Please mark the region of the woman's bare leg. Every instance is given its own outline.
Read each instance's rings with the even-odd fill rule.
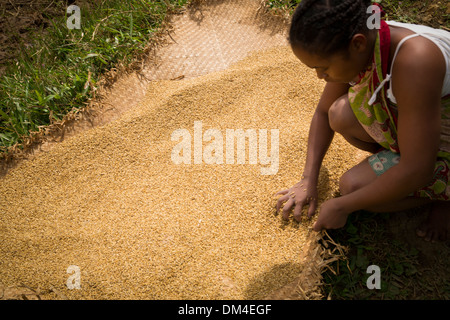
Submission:
[[[445,202],[433,201],[428,199],[407,197],[395,203],[384,204],[371,208],[365,208],[369,211],[380,212],[393,212],[405,210],[417,207],[426,204],[434,203],[432,209],[428,217],[417,229],[417,235],[429,241],[446,241],[450,236],[450,202]],[[377,152],[380,147],[367,133],[358,122],[350,106],[347,94],[338,99],[331,107],[329,111],[329,119],[331,128],[340,134],[351,144],[359,149],[373,153]],[[345,195],[363,187],[378,178],[366,159],[345,173],[340,180],[340,188],[341,194]]]
[[[365,210],[376,212],[394,212],[406,210],[428,204],[432,204],[432,208],[426,220],[419,225],[416,231],[417,235],[428,241],[447,241],[450,237],[450,202],[446,201],[434,201],[424,198],[416,198],[408,197],[394,203],[389,203],[369,208]],[[377,177],[366,159],[345,173],[340,180],[340,186],[341,194],[345,195],[365,186]]]
[[[367,133],[359,123],[350,106],[348,99],[348,95],[344,95],[335,101],[329,110],[328,114],[330,127],[336,132],[340,134],[351,144],[357,148],[368,152],[375,153],[380,147]]]
[[[375,180],[377,176],[374,172],[367,159],[366,159],[346,172],[340,179],[340,191],[342,195],[351,193],[361,188]],[[408,197],[394,203],[389,203],[369,208],[365,210],[376,212],[393,212],[405,210],[434,202],[424,198],[416,198]]]

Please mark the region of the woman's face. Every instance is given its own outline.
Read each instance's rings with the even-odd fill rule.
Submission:
[[[328,57],[323,57],[316,54],[312,54],[298,46],[292,47],[293,52],[300,61],[307,66],[316,70],[318,78],[323,79],[328,82],[334,82],[347,83],[358,80],[359,73],[365,70],[371,61],[372,53],[373,48],[368,46],[368,39],[361,35],[365,39],[354,38],[347,53],[343,54],[335,54]]]

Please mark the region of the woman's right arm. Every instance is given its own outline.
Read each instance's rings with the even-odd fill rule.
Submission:
[[[317,185],[320,168],[324,157],[332,141],[335,132],[330,128],[328,114],[331,105],[339,98],[343,95],[348,93],[349,85],[340,83],[327,83],[325,87],[311,122],[308,139],[307,154],[305,165],[303,173],[303,177],[307,178]]]
[[[329,125],[328,112],[332,104],[340,97],[348,93],[349,85],[341,83],[327,83],[317,106],[311,122],[308,139],[307,154],[305,164],[301,181],[289,189],[282,190],[276,194],[284,195],[277,200],[277,213],[284,202],[282,215],[284,219],[288,219],[292,207],[295,206],[294,211],[294,218],[300,222],[302,207],[307,204],[309,205],[308,216],[311,217],[315,212],[317,204],[317,189],[319,173],[323,159],[331,143],[334,136],[334,132]]]

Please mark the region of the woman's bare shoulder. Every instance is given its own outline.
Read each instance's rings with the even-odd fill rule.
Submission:
[[[434,42],[427,38],[422,36],[416,36],[405,41],[401,46],[395,59],[392,74],[398,73],[410,75],[425,76],[427,81],[442,81],[446,71],[446,62],[441,50],[439,48]],[[394,58],[395,51],[401,40],[410,35],[415,34],[411,30],[399,27],[393,27],[391,30],[391,40],[390,65]]]

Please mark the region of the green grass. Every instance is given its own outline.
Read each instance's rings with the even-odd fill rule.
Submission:
[[[401,22],[427,25],[438,28],[443,26],[450,30],[450,14],[447,13],[447,2],[443,1],[423,0],[425,1],[409,0],[374,0],[373,2],[380,3],[386,13],[386,20],[395,20]],[[266,0],[266,6],[276,12],[277,11],[287,12],[292,14],[295,8],[302,0]]]
[[[329,230],[328,234],[338,243],[349,248],[347,259],[335,263],[331,266],[335,273],[330,271],[324,273],[325,286],[323,287],[325,295],[337,300],[364,299],[411,299],[420,294],[414,291],[417,285],[421,272],[418,271],[419,259],[419,252],[416,248],[408,246],[391,235],[386,226],[390,214],[378,214],[361,211],[351,214],[345,228],[338,230]],[[381,289],[368,289],[367,280],[371,273],[366,271],[370,265],[377,265],[380,269]],[[422,287],[420,292],[426,292]]]
[[[295,8],[301,1],[302,0],[272,0],[270,1],[266,1],[266,4],[269,8],[277,10],[288,10],[288,12],[292,13]]]
[[[400,1],[396,0],[381,0],[377,1],[382,5],[386,13],[386,19],[391,20],[395,20],[401,22],[427,25],[436,28],[450,28],[450,16],[447,12],[448,5],[447,1],[426,0],[422,1],[410,0],[404,0]]]
[[[187,4],[188,0],[113,0],[109,1],[93,1],[81,7],[81,29],[69,29],[66,25],[67,15],[53,18],[49,28],[34,31],[32,45],[22,45],[17,57],[17,62],[10,65],[0,80],[0,158],[10,146],[23,143],[24,138],[41,127],[62,119],[68,112],[84,107],[87,100],[92,97],[101,75],[118,64],[129,65],[137,55],[144,50],[150,40],[158,31],[168,13]]]
[[[332,271],[327,271],[323,274],[325,284],[323,288],[325,296],[337,300],[411,300],[450,299],[450,281],[445,266],[449,264],[445,260],[445,249],[442,253],[443,256],[436,256],[432,254],[426,259],[422,251],[407,241],[390,231],[388,224],[392,214],[380,214],[361,211],[350,215],[345,227],[341,229],[328,231],[329,236],[338,244],[349,248],[347,259],[336,262],[331,265]],[[371,265],[377,265],[380,269],[381,289],[369,289],[366,282],[371,273],[367,273],[367,268]]]

